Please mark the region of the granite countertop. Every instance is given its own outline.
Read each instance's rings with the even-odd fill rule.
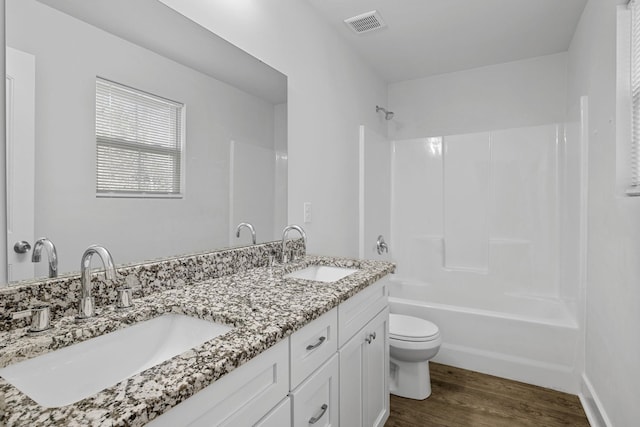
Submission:
[[[52,323],[53,329],[37,336],[28,336],[25,328],[0,333],[0,368],[8,365],[167,313],[180,313],[235,326],[233,330],[142,372],[77,403],[57,408],[43,408],[0,377],[0,426],[38,426],[61,425],[104,426],[140,426],[201,390],[232,370],[258,355],[292,333],[394,270],[394,265],[387,262],[308,256],[298,262],[271,268],[262,267],[157,293],[134,301],[135,307],[124,311],[116,310],[111,306],[98,307],[99,316],[89,322],[77,324],[70,315]],[[335,283],[325,283],[282,277],[287,273],[313,264],[359,268],[357,272]]]

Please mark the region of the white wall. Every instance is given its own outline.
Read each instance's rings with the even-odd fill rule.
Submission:
[[[303,225],[308,234],[308,251],[320,254],[358,256],[358,128],[363,124],[384,135],[386,122],[375,111],[375,105],[387,103],[386,84],[346,46],[345,42],[318,15],[307,2],[298,0],[265,1],[261,0],[242,0],[211,2],[200,0],[161,0],[212,31],[282,72],[288,76],[288,183],[289,197],[288,222]],[[312,224],[303,224],[303,203],[309,201],[313,205]]]
[[[587,4],[569,49],[569,71],[568,104],[573,111],[580,95],[588,95],[589,102],[588,268],[586,290],[586,327],[585,374],[586,392],[599,401],[604,417],[609,419],[612,426],[636,426],[640,416],[638,401],[640,394],[640,365],[637,358],[640,352],[640,198],[628,198],[616,194],[616,135],[615,128],[616,106],[615,62],[616,20],[616,2],[609,0],[590,0]]]
[[[77,270],[82,251],[91,243],[103,244],[111,250],[117,264],[227,246],[229,233],[228,191],[229,167],[229,140],[235,140],[274,149],[275,108],[272,104],[95,28],[32,0],[14,0],[7,3],[7,44],[36,56],[36,236],[48,236],[57,245],[61,271]],[[186,189],[183,199],[145,199],[95,198],[95,79],[97,75],[186,104]],[[272,223],[264,232],[271,236]],[[46,268],[45,262],[37,266]]]
[[[404,139],[469,133],[492,130],[564,122],[566,103],[566,71],[567,53],[558,54],[433,76],[389,85],[389,108],[396,113],[389,125],[389,139]]]

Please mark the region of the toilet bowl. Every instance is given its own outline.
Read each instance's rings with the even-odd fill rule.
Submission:
[[[437,326],[431,322],[420,318],[392,313],[389,317],[390,373],[390,392],[398,396],[420,400],[427,398],[431,393],[431,389],[429,369],[429,360],[438,353],[442,340]]]

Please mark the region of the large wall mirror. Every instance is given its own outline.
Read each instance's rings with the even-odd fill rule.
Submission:
[[[13,246],[18,241],[33,242],[47,236],[57,247],[60,274],[78,270],[82,253],[91,243],[108,247],[118,265],[251,243],[250,234],[244,228],[239,239],[234,230],[240,221],[254,224],[258,242],[274,240],[286,222],[287,188],[287,109],[286,76],[209,32],[157,0],[6,0],[7,128],[7,259],[1,272],[8,283],[49,274],[45,252],[40,263],[31,263],[31,252],[17,254]],[[180,197],[150,197],[145,194],[127,197],[96,193],[96,81],[98,77],[185,105],[183,166],[181,172],[184,188]]]

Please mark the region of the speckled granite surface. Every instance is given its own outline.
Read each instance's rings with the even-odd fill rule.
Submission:
[[[279,258],[281,251],[281,241],[276,241],[250,246],[197,253],[127,265],[118,265],[117,270],[120,278],[117,284],[105,281],[97,274],[93,281],[95,302],[97,306],[113,304],[116,297],[116,288],[124,284],[133,288],[135,297],[144,297],[159,291],[176,288],[188,284],[224,276],[241,270],[264,266],[269,254],[276,254]],[[28,318],[13,319],[13,314],[44,302],[50,304],[52,319],[75,314],[80,295],[80,273],[71,273],[58,278],[20,282],[0,289],[0,331],[27,326]],[[287,242],[287,248],[293,249],[300,257],[306,253],[303,239],[293,239]]]
[[[303,260],[287,265],[286,269],[260,267],[213,279],[199,281],[152,294],[135,300],[135,307],[127,311],[117,311],[110,307],[103,307],[98,318],[84,324],[77,325],[71,316],[60,318],[53,323],[54,329],[40,336],[33,337],[27,336],[25,327],[0,333],[0,367],[22,360],[144,320],[169,312],[182,313],[236,326],[233,330],[77,403],[59,408],[43,408],[0,378],[0,422],[8,426],[46,426],[50,425],[107,426],[135,426],[142,425],[209,385],[217,379],[264,351],[306,324],[394,270],[394,265],[386,262],[307,256]],[[283,278],[283,274],[313,264],[360,268],[357,272],[337,282],[329,284],[298,279]]]

